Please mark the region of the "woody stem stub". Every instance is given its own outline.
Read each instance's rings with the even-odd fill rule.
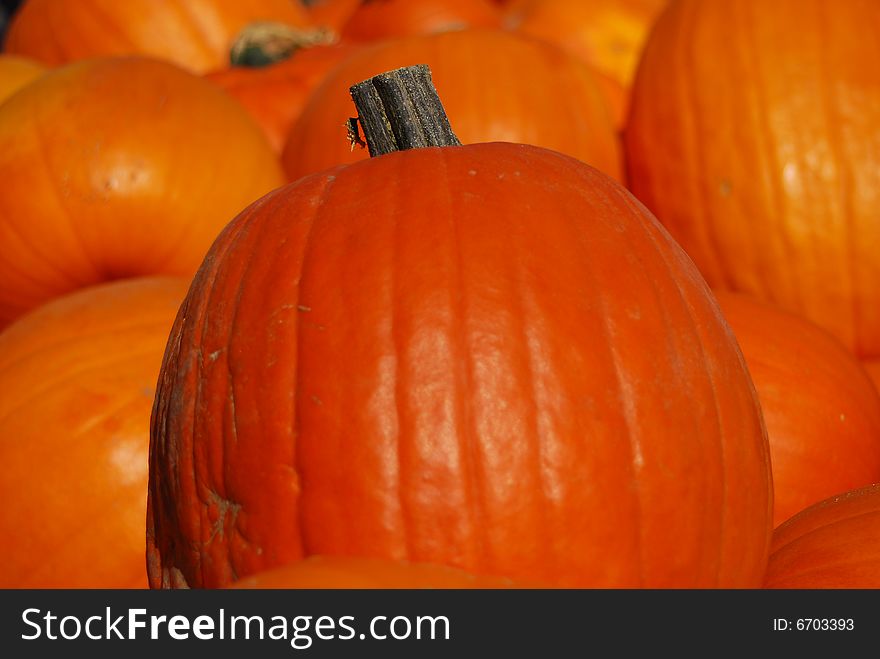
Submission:
[[[358,118],[371,157],[402,150],[438,146],[461,146],[460,142],[452,130],[447,116],[433,83],[430,69],[427,65],[419,64],[383,73],[352,86],[350,92],[358,112]]]

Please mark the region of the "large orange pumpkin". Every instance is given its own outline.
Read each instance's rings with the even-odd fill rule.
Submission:
[[[0,509],[0,588],[110,588],[147,587],[143,530],[146,501],[150,411],[164,347],[177,310],[186,293],[189,280],[173,278],[141,278],[92,287],[55,300],[19,319],[0,334],[0,496],[5,504]]]
[[[659,218],[692,257],[711,285],[750,293],[808,317],[829,330],[860,355],[880,357],[880,135],[880,67],[867,64],[877,59],[880,40],[880,3],[830,0],[741,0],[734,2],[674,0],[658,21],[643,54],[626,129],[626,151],[631,189]]]
[[[148,562],[151,586],[215,586],[314,554],[358,556],[443,564],[473,572],[566,587],[758,586],[765,570],[772,511],[769,452],[755,392],[733,335],[695,266],[637,201],[614,180],[569,156],[530,145],[488,143],[401,151],[317,173],[270,193],[235,219],[221,234],[198,273],[169,339],[153,413],[148,519]]]
[[[11,22],[4,46],[6,52],[26,55],[53,66],[81,59],[103,56],[142,55],[170,61],[196,74],[227,67],[232,46],[239,32],[254,21],[273,21],[299,26],[309,24],[308,14],[298,3],[286,0],[25,0]]]
[[[447,566],[380,559],[331,556],[312,556],[303,560],[246,577],[232,584],[234,589],[498,589],[521,588],[526,586],[507,578],[478,575]]]
[[[284,181],[277,157],[256,124],[239,105],[211,83],[167,63],[143,58],[107,58],[78,62],[46,74],[0,105],[0,327],[39,303],[79,287],[117,278],[151,274],[193,274],[218,231],[250,202]]]
[[[308,101],[297,122],[292,127],[281,158],[290,181],[331,166],[367,158],[367,150],[350,146],[344,127],[352,113],[349,86],[380,72],[419,63],[429,64],[449,115],[455,117],[457,135],[464,143],[503,141],[527,143],[551,148],[577,157],[610,175],[620,177],[620,147],[615,134],[611,112],[591,70],[579,60],[542,41],[501,31],[485,30],[466,30],[392,40],[362,48],[332,71]]]
[[[875,484],[867,487],[842,493],[815,504],[786,521],[774,531],[772,549],[764,584],[765,588],[802,589],[880,589],[880,485]]]
[[[859,362],[836,338],[807,320],[751,297],[719,290],[717,297],[725,316],[738,340],[757,391],[769,437],[774,487],[774,525],[779,524],[806,507],[833,495],[880,481],[880,397]]]
[[[12,55],[0,55],[0,103],[12,95],[17,90],[41,76],[46,70],[45,66],[30,58]]]

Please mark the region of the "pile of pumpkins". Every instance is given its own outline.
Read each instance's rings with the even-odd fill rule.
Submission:
[[[248,0],[24,0],[11,17],[0,56],[0,499],[0,588],[880,588],[880,10],[880,3],[849,0]],[[415,63],[426,64],[459,146],[409,148],[369,157],[350,86]]]

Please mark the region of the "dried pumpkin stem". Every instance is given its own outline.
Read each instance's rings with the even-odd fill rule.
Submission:
[[[460,146],[460,142],[452,130],[447,116],[433,83],[430,69],[427,65],[419,64],[383,73],[352,86],[350,92],[358,112],[358,117],[371,157],[395,151],[436,146]]]
[[[298,50],[318,45],[325,45],[333,43],[338,39],[337,35],[325,28],[303,29],[276,22],[255,22],[246,26],[234,39],[230,52],[230,65],[235,66],[256,68],[270,65],[288,58]]]

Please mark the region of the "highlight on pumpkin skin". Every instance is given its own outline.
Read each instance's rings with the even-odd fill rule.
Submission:
[[[808,320],[753,297],[727,291],[715,291],[716,298],[741,347],[761,404],[770,446],[774,494],[774,525],[778,525],[802,509],[835,494],[880,482],[880,396],[857,358],[834,336]]]
[[[815,504],[795,515],[775,529],[764,587],[778,589],[880,589],[880,485],[874,485],[842,493]]]
[[[208,81],[161,60],[133,57],[92,59],[53,69],[0,104],[0,328],[35,306],[80,287],[129,276],[157,274],[192,276],[219,231],[245,206],[284,182],[279,160],[256,123],[238,103]]]
[[[235,36],[248,24],[258,21],[273,21],[295,26],[308,26],[311,22],[305,9],[292,0],[96,0],[25,0],[11,21],[4,46],[5,52],[29,56],[53,67],[92,57],[141,55],[171,62],[193,73],[201,74],[228,66],[230,50]]]
[[[52,301],[22,317],[0,334],[0,498],[5,502],[0,511],[0,588],[146,588],[144,549],[149,428],[155,386],[170,327],[190,282],[181,278],[141,278],[92,287]]]
[[[497,589],[519,589],[541,587],[518,582],[509,578],[475,574],[449,566],[382,559],[333,556],[311,556],[300,561],[280,567],[264,571],[237,581],[228,587],[235,589]]]

